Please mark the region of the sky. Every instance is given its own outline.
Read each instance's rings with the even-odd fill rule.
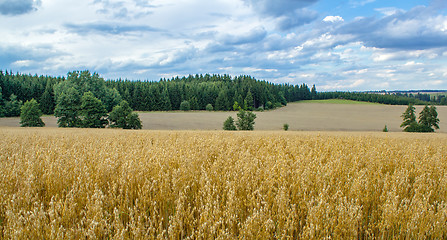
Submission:
[[[151,80],[207,73],[211,74],[250,75],[257,79],[277,83],[316,85],[318,91],[410,90],[435,89],[447,89],[447,0],[407,0],[403,1],[375,0],[125,0],[0,0],[0,69],[40,75],[65,76],[69,71],[88,70],[99,73],[105,79]]]

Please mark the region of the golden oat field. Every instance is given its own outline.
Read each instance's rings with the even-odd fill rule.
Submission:
[[[0,239],[325,239],[447,239],[447,134],[437,134],[306,132],[278,132],[166,131],[130,131],[116,130],[0,128]]]

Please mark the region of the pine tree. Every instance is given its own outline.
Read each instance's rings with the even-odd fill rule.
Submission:
[[[244,110],[249,110],[249,111],[253,110],[254,106],[254,99],[252,94],[250,90],[249,90],[247,94],[245,99],[244,100]]]
[[[416,123],[415,107],[411,103],[401,117],[403,118],[403,122],[400,126],[400,127],[404,127],[404,131],[407,132],[416,132],[419,130],[419,126],[417,122]]]
[[[223,125],[223,130],[232,131],[238,130],[237,129],[234,123],[234,120],[230,115],[226,120]]]
[[[430,108],[430,122],[429,120],[430,125],[436,129],[439,129],[439,124],[440,120],[438,118],[438,114],[435,106],[433,104]]]
[[[53,114],[54,112],[55,104],[53,88],[49,81],[48,81],[44,92],[40,98],[40,107],[43,113],[46,114]]]
[[[20,116],[22,101],[17,99],[17,97],[15,94],[11,94],[10,99],[10,101],[7,101],[5,104],[5,116],[8,117],[15,117]]]
[[[20,113],[21,122],[20,120],[21,127],[41,127],[45,126],[45,123],[41,120],[42,113],[39,107],[39,105],[35,99],[31,99],[30,101],[25,102],[25,103],[21,108],[21,115]]]
[[[171,102],[169,98],[169,95],[167,87],[165,87],[162,92],[161,94],[160,105],[160,110],[163,111],[168,111],[172,110]]]

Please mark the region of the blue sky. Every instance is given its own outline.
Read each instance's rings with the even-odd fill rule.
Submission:
[[[120,78],[150,80],[200,73],[242,75],[252,75],[258,79],[278,83],[283,83],[316,85],[318,91],[348,90],[352,91],[365,90],[447,89],[447,0],[411,0],[401,1],[365,0],[155,0],[0,0],[0,68],[25,73],[64,76],[70,71],[87,69],[109,79]]]

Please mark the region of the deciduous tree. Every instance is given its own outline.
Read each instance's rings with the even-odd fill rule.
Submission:
[[[31,99],[30,101],[25,102],[25,103],[21,108],[21,112],[20,116],[21,122],[20,120],[21,127],[41,127],[45,126],[45,123],[41,120],[42,113],[40,109],[39,105],[35,99]]]
[[[107,112],[105,107],[99,99],[94,96],[91,91],[84,93],[81,99],[80,112],[80,126],[84,128],[104,128],[108,124],[107,117]]]

